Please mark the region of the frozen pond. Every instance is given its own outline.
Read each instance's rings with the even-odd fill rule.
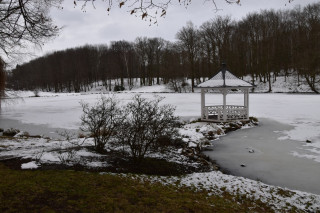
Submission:
[[[301,154],[308,154],[308,151],[303,148],[306,142],[300,142],[287,139],[279,140],[278,138],[284,134],[278,131],[290,130],[294,127],[279,123],[275,121],[267,119],[260,119],[260,125],[254,128],[235,131],[230,133],[226,136],[214,142],[213,151],[206,151],[205,154],[218,162],[223,168],[233,175],[246,177],[255,180],[259,180],[265,183],[275,185],[288,187],[288,188],[320,194],[320,163],[311,159],[295,157],[292,153],[297,151]],[[243,168],[241,164],[247,165]]]

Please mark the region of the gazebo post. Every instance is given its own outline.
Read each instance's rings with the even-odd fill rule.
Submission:
[[[247,87],[245,94],[246,92],[246,109],[247,113],[246,118],[249,119],[249,90]]]
[[[226,108],[226,97],[227,93],[226,95],[226,90],[224,87],[223,92],[223,120],[225,123],[227,119]]]
[[[248,105],[247,104],[247,89],[243,89],[244,95],[244,106],[246,109]]]
[[[203,88],[201,90],[201,119],[204,119],[205,111],[205,92]]]
[[[248,119],[248,92],[247,94],[248,90],[246,87],[244,90],[243,88],[244,96],[244,108],[246,111],[246,119]]]

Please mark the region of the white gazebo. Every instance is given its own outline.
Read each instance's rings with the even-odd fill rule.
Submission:
[[[249,89],[255,86],[245,81],[240,79],[232,74],[231,72],[226,69],[226,65],[224,63],[221,70],[212,78],[196,86],[201,89],[201,120],[205,121],[218,122],[222,122],[238,120],[249,120]],[[209,89],[219,90],[223,96],[223,105],[205,106],[205,92]],[[244,106],[234,105],[226,105],[226,97],[228,92],[235,89],[243,91],[244,95]]]

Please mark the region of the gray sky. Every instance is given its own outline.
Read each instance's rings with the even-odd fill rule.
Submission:
[[[204,0],[193,0],[191,5],[187,9],[177,3],[170,5],[165,18],[158,18],[158,25],[149,26],[149,23],[141,20],[141,17],[135,17],[127,12],[128,8],[120,8],[115,4],[108,16],[106,3],[101,0],[96,0],[95,9],[88,3],[85,14],[81,9],[81,5],[74,8],[73,0],[65,0],[63,3],[63,10],[52,9],[51,15],[55,23],[59,26],[63,26],[63,29],[58,37],[44,45],[42,50],[36,50],[35,54],[39,56],[53,51],[89,44],[108,44],[112,41],[125,39],[123,40],[133,41],[137,36],[157,37],[161,37],[167,40],[174,41],[175,35],[179,29],[186,25],[186,21],[191,21],[197,26],[219,15],[223,16],[230,15],[232,19],[237,20],[243,18],[246,14],[264,9],[290,9],[300,4],[302,6],[319,1],[317,0],[295,0],[291,3],[288,3],[288,0],[241,0],[241,6],[235,4],[231,5],[227,4],[224,0],[215,0],[218,8],[223,10],[215,11],[214,5],[210,2],[204,3]],[[178,2],[178,0],[171,0],[174,2]]]

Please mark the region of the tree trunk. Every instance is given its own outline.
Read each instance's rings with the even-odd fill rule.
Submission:
[[[268,92],[272,92],[271,79],[271,74],[272,73],[268,72],[268,78],[269,88]]]
[[[310,77],[306,74],[305,73],[305,78],[311,90],[317,94],[319,94],[319,90],[318,92],[316,88],[315,87],[315,83],[314,85],[315,80],[314,82],[315,77],[314,76],[310,76]]]

